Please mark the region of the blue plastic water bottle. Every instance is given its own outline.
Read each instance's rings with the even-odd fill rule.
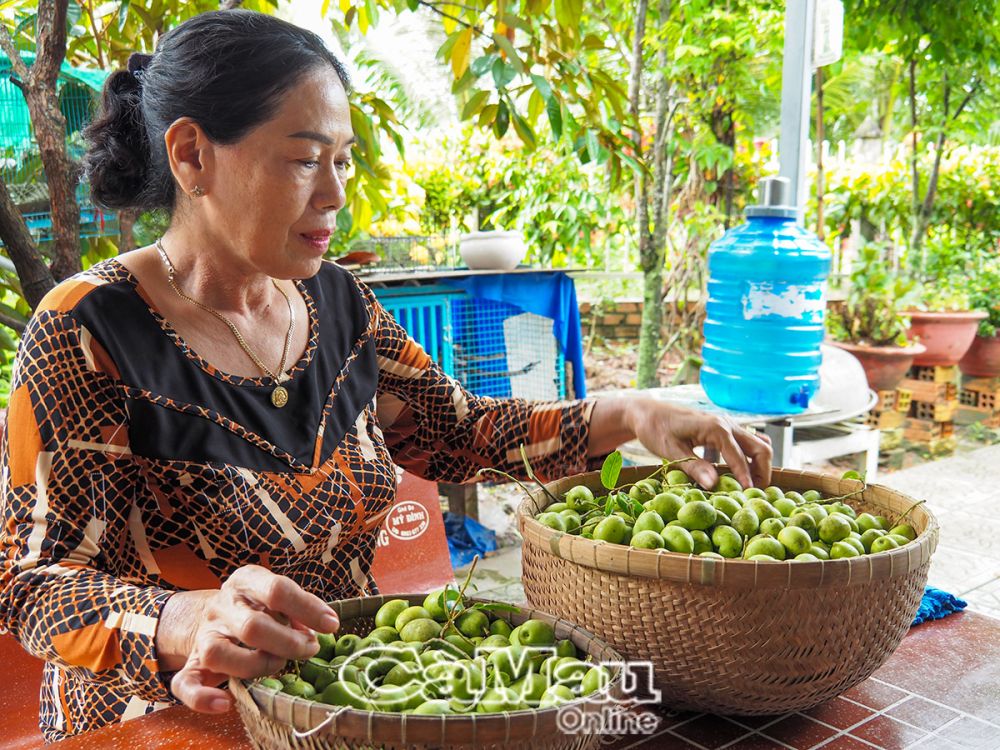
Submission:
[[[710,246],[708,258],[708,288],[701,383],[711,402],[731,410],[770,414],[794,414],[806,410],[818,387],[824,326],[826,284],[831,264],[831,252],[816,236],[796,223],[797,208],[785,204],[788,178],[771,177],[760,180],[760,205],[746,208],[747,223],[734,228]]]

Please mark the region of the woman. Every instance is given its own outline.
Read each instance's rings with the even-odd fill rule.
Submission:
[[[163,37],[153,57],[134,55],[105,85],[101,112],[89,129],[88,173],[95,200],[110,208],[168,209],[172,221],[161,241],[98,265],[59,285],[37,308],[17,356],[3,456],[3,512],[0,622],[31,652],[46,660],[40,723],[50,741],[133,717],[178,699],[197,711],[222,712],[232,703],[220,685],[228,676],[255,677],[316,652],[314,631],[333,632],[339,623],[326,601],[374,592],[368,573],[378,529],[395,496],[394,463],[433,480],[464,481],[485,465],[517,473],[521,443],[542,475],[573,473],[634,436],[659,455],[685,457],[697,443],[719,449],[743,484],[768,482],[771,452],[766,442],[715,418],[640,399],[545,404],[475,398],[443,374],[354,276],[322,260],[342,206],[352,144],[347,74],[316,35],[270,17],[239,10],[196,16]],[[690,469],[703,485],[715,482],[714,470],[702,461]]]

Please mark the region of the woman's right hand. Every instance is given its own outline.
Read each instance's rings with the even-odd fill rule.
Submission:
[[[171,692],[188,707],[198,712],[221,713],[230,709],[232,699],[228,692],[217,687],[229,677],[248,679],[276,672],[290,659],[306,659],[317,653],[318,645],[314,632],[331,633],[338,629],[339,621],[334,611],[318,597],[307,592],[289,578],[275,574],[261,566],[249,565],[237,569],[218,590],[181,592],[169,598],[161,617],[156,638],[162,669],[168,669],[172,653],[175,663],[184,656],[183,665],[171,680]]]

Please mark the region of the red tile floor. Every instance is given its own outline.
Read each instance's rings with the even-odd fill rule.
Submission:
[[[707,715],[678,714],[660,706],[654,712],[662,721],[656,733],[646,737],[622,736],[605,746],[610,750],[688,750],[770,750],[775,749],[822,750],[902,750],[914,747],[923,750],[1000,750],[1000,620],[966,612],[913,628],[890,660],[871,678],[837,698],[811,710],[778,717],[722,717]]]

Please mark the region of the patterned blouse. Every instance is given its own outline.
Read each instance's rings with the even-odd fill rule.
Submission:
[[[255,563],[287,576],[327,601],[375,592],[369,574],[377,532],[396,495],[395,463],[424,478],[460,483],[487,466],[519,474],[521,443],[541,476],[585,470],[591,402],[534,403],[474,397],[443,372],[353,275],[329,263],[314,277],[296,282],[309,310],[310,334],[306,351],[285,377],[290,400],[282,410],[271,406],[269,379],[238,377],[221,372],[191,350],[157,311],[137,280],[120,262],[110,259],[60,284],[39,305],[22,339],[13,374],[6,433],[3,440],[0,545],[0,623],[30,652],[45,660],[39,726],[50,741],[151,712],[172,702],[168,676],[159,670],[154,640],[159,612],[173,591],[216,587],[240,565]]]

